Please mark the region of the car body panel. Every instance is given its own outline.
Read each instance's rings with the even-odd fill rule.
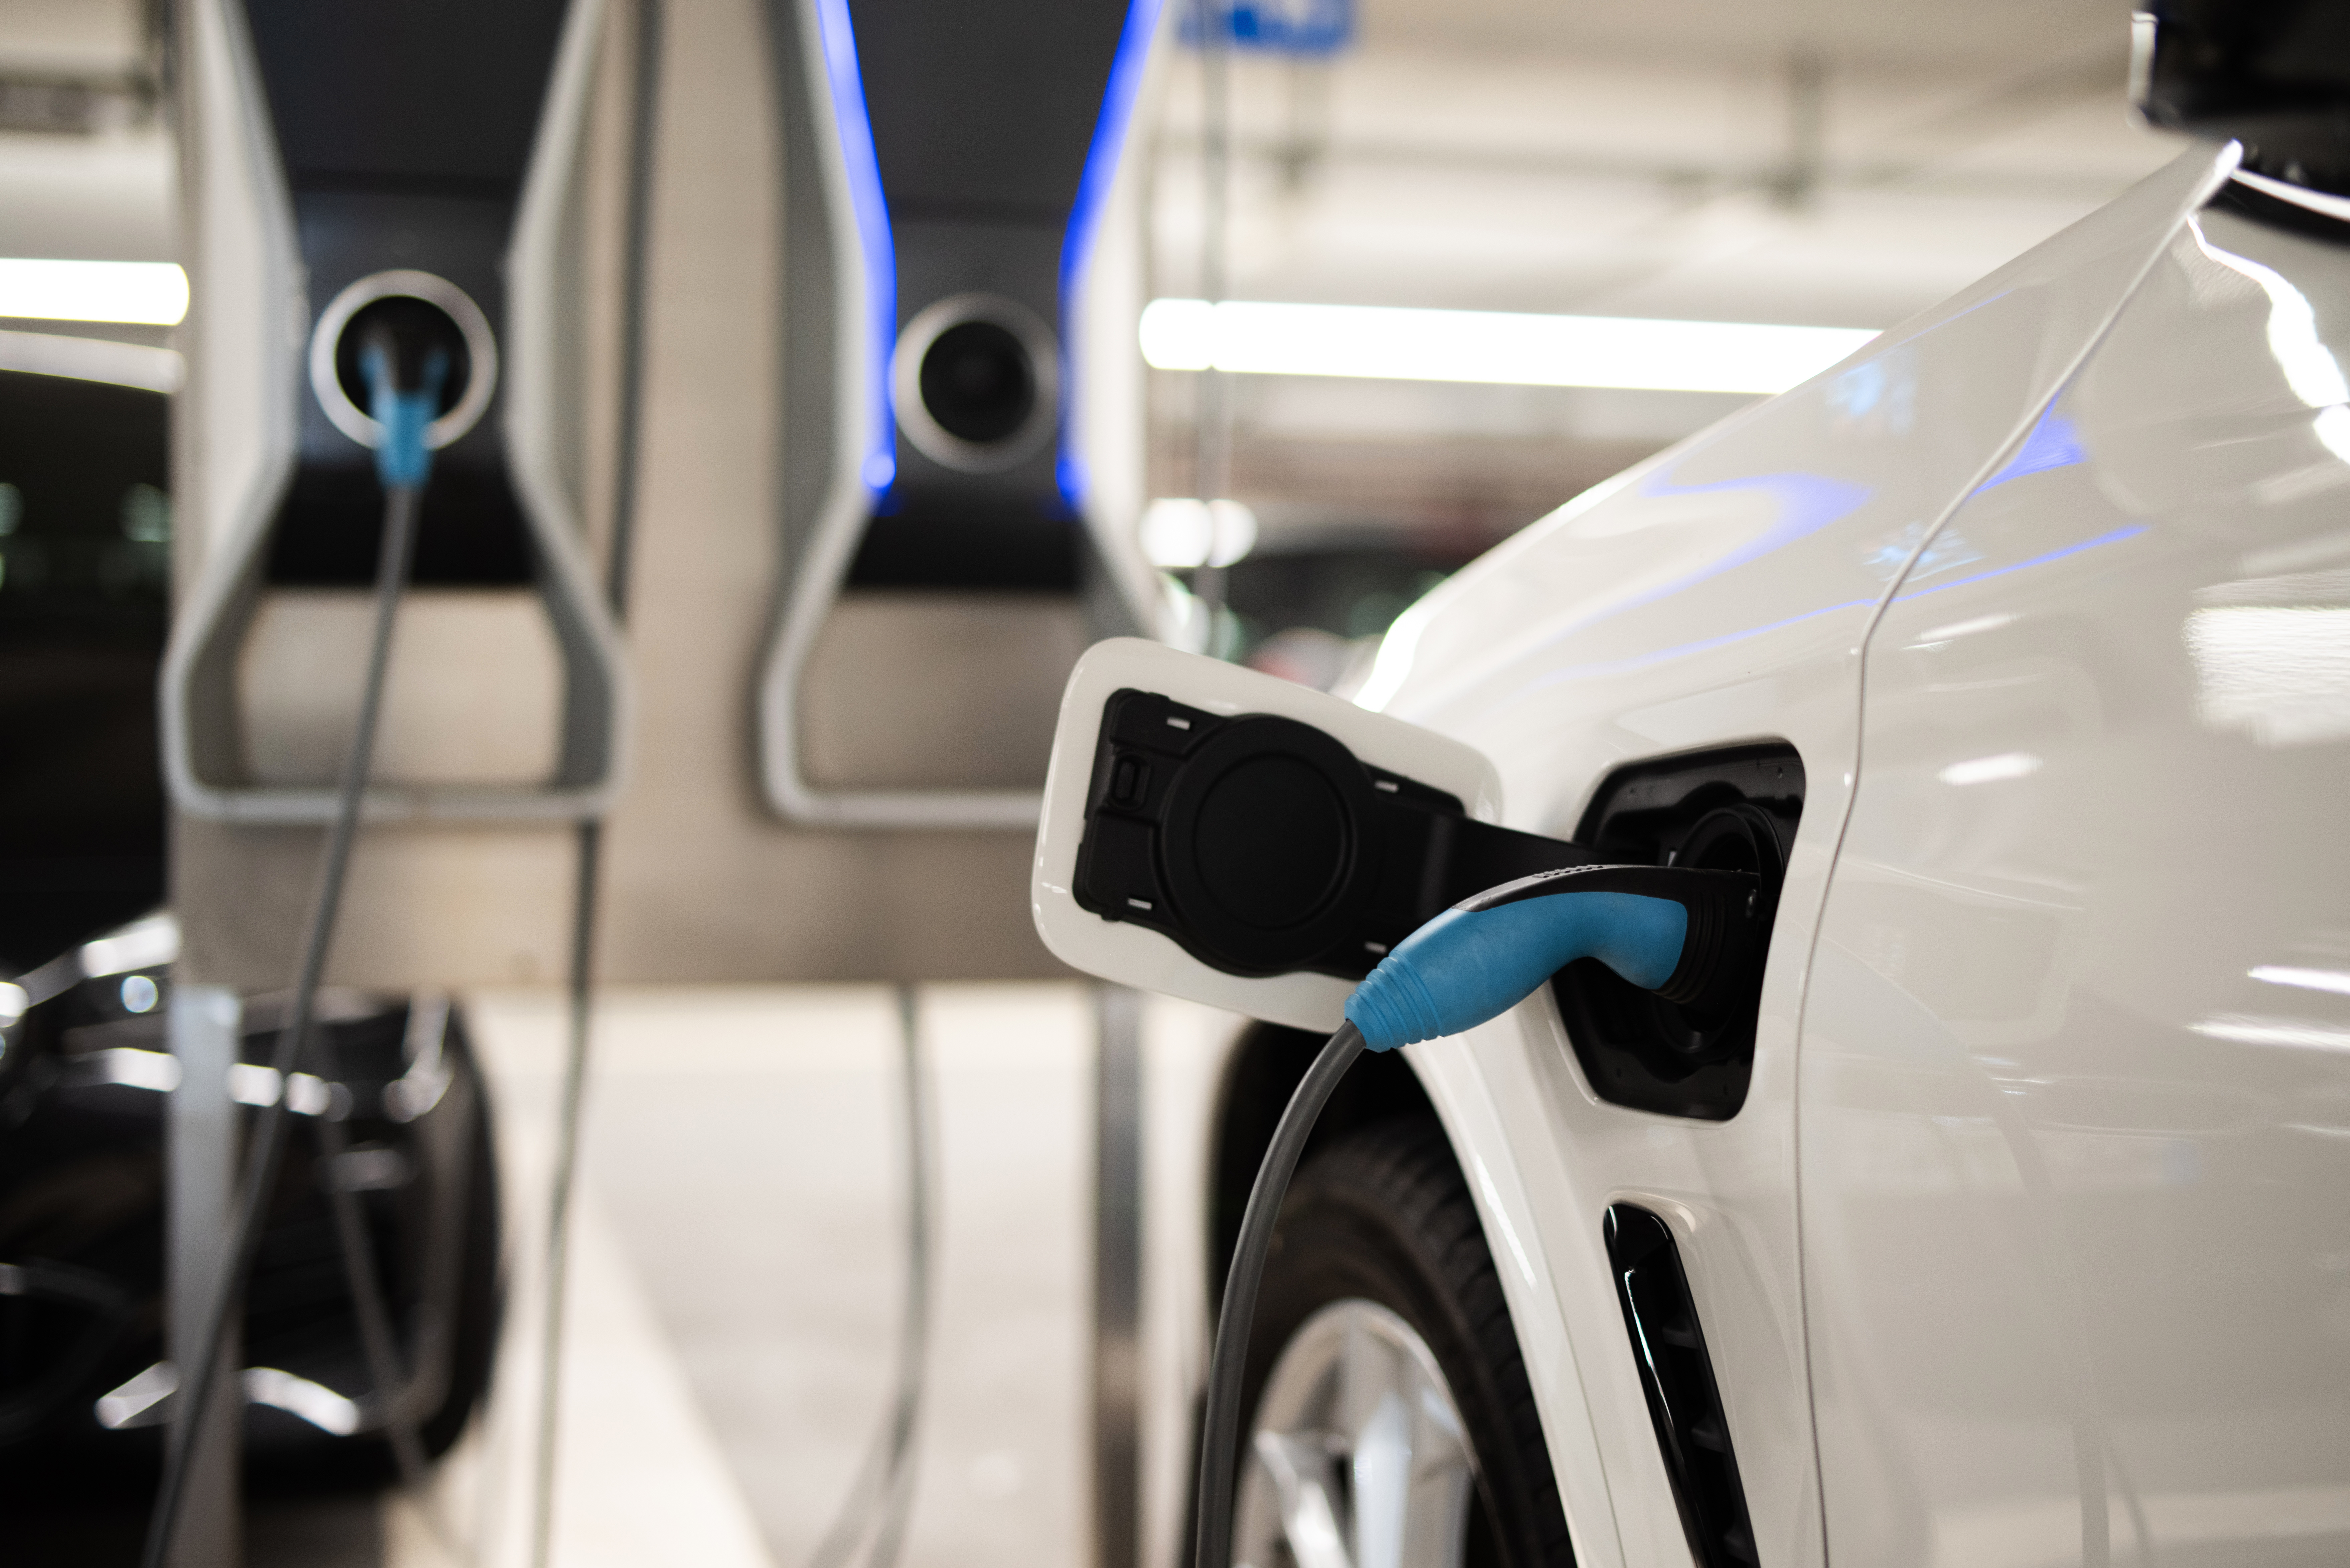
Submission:
[[[1831,1551],[1852,1563],[2341,1562],[2350,1551],[2350,410],[2338,354],[2350,341],[2350,252],[2210,209],[2184,222],[2113,329],[2007,470],[1967,500],[1906,577],[1867,648],[1862,779],[1824,920],[1803,1035],[1803,1190],[1819,1428]]]
[[[1555,1255],[1560,1239],[1544,1220],[1559,1192],[1572,1189],[1574,1172],[1550,1135],[1545,1085],[1535,1057],[1511,1031],[1491,1025],[1469,1033],[1416,1045],[1408,1054],[1461,1161],[1512,1310],[1513,1321],[1531,1386],[1543,1407],[1544,1430],[1581,1568],[1620,1568],[1627,1563],[1670,1561],[1682,1550],[1660,1461],[1641,1469],[1638,1481],[1663,1497],[1664,1515],[1645,1508],[1630,1516],[1612,1490],[1627,1484],[1603,1457],[1603,1445],[1621,1429],[1621,1391],[1607,1379],[1596,1398],[1589,1359],[1605,1366],[1623,1343],[1620,1315],[1605,1339],[1578,1339],[1588,1329],[1586,1314],[1563,1313],[1578,1260],[1570,1237],[1565,1258]],[[1603,1410],[1614,1418],[1604,1429],[1597,1415]],[[1635,1380],[1630,1396],[1637,1405],[1642,1397]]]
[[[317,995],[310,1056],[331,1081],[296,1073],[287,1089],[294,1128],[242,1298],[247,1465],[293,1485],[318,1484],[383,1463],[385,1414],[361,1342],[326,1195],[331,1180],[355,1190],[388,1311],[400,1330],[401,1401],[432,1456],[452,1443],[488,1386],[499,1318],[497,1164],[487,1094],[461,1007],[441,993],[399,999],[327,987]],[[168,1096],[178,1090],[170,965],[180,937],[171,916],[161,914],[120,929],[19,979],[34,1004],[0,1032],[0,1444],[16,1487],[37,1490],[61,1474],[139,1473],[155,1459],[172,1407],[154,1371],[166,1361]],[[282,993],[231,1009],[241,1053],[227,1094],[247,1108],[274,1101],[282,1086],[270,1058],[286,1012]],[[333,1157],[306,1128],[331,1105],[347,1142]]]
[[[1554,1321],[1578,1355],[1538,1366],[1536,1387],[1581,1552],[1598,1562],[1612,1533],[1628,1563],[1686,1562],[1688,1551],[1625,1334],[1601,1237],[1607,1205],[1628,1199],[1668,1217],[1677,1233],[1716,1363],[1762,1559],[1772,1564],[1822,1561],[1796,1199],[1796,1040],[1806,965],[1857,762],[1861,648],[1873,616],[1952,507],[2005,463],[2181,224],[2232,166],[2233,151],[2203,149],[1835,369],[1677,447],[1520,535],[1439,589],[1392,632],[1362,701],[1477,747],[1498,765],[1507,826],[1565,836],[1605,775],[1622,762],[1768,738],[1796,746],[1811,780],[1772,947],[1748,1103],[1730,1122],[1702,1123],[1627,1110],[1593,1094],[1546,993],[1466,1037],[1413,1048],[1467,1170],[1511,1168],[1550,1273],[1546,1283],[1502,1270],[1522,1341],[1547,1343]],[[1503,1241],[1503,1178],[1477,1187],[1492,1241]],[[1482,1078],[1500,1125],[1470,1112],[1460,1073]],[[1594,1450],[1604,1457],[1604,1487],[1570,1472]],[[1604,1490],[1613,1523],[1590,1517]]]

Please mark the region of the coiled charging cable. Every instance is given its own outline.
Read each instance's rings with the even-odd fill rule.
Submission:
[[[399,385],[397,344],[380,337],[363,348],[362,365],[380,436],[375,458],[386,497],[368,664],[318,877],[299,946],[288,1017],[276,1040],[271,1062],[280,1085],[289,1085],[307,1044],[324,965],[338,912],[369,772],[398,605],[412,564],[419,502],[432,465],[425,432],[437,414],[449,362],[443,349],[428,349],[414,388]],[[220,1374],[227,1325],[239,1309],[263,1232],[262,1215],[274,1191],[286,1137],[287,1095],[283,1092],[261,1110],[249,1139],[243,1186],[223,1268],[203,1321],[200,1358],[182,1386],[141,1562],[145,1568],[165,1568],[185,1514],[185,1493]],[[396,1385],[381,1381],[391,1366],[389,1325],[380,1319],[380,1291],[361,1293],[362,1334],[372,1375],[388,1407],[398,1402]],[[371,1259],[359,1265],[359,1277],[372,1287]],[[356,1256],[346,1235],[346,1265],[353,1268]]]
[[[1249,1334],[1283,1198],[1321,1111],[1358,1055],[1464,1031],[1506,1012],[1576,959],[1596,958],[1626,980],[1673,1002],[1724,1006],[1751,987],[1767,929],[1757,877],[1746,873],[1645,867],[1584,867],[1538,875],[1498,886],[1445,910],[1398,946],[1347,999],[1344,1022],[1313,1061],[1275,1128],[1247,1201],[1218,1318],[1202,1431],[1196,1530],[1197,1568],[1227,1568]]]

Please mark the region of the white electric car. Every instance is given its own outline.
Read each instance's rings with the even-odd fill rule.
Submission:
[[[1399,1568],[1404,1564],[2235,1564],[2350,1562],[2350,201],[2242,171],[2233,144],[2203,144],[2106,207],[1813,381],[1731,419],[1574,502],[1453,577],[1396,625],[1356,705],[1135,643],[1097,647],[1066,703],[1034,887],[1040,930],[1061,955],[1098,974],[1315,1032],[1336,1025],[1346,963],[1216,963],[1158,929],[1145,885],[1112,910],[1078,860],[1087,806],[1156,786],[1109,765],[1107,691],[1159,702],[1116,722],[1180,728],[1274,712],[1332,736],[1392,802],[1429,789],[1498,844],[1571,839],[1614,860],[1735,867],[1779,886],[1766,971],[1751,1017],[1700,1018],[1577,966],[1490,1025],[1361,1062],[1326,1116],[1291,1190],[1256,1323],[1233,1561],[1262,1568]],[[1201,1126],[1203,1297],[1212,1300],[1259,1154],[1319,1034],[1263,1025],[1240,1037]],[[1316,830],[1306,810],[1252,850],[1278,872]],[[1148,858],[1174,898],[1206,899],[1194,873]],[[1266,922],[1318,917],[1310,877]],[[1189,1483],[1162,1449],[1165,1495]],[[1382,950],[1369,925],[1335,939]]]

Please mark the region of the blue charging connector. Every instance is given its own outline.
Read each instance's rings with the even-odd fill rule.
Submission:
[[[426,350],[415,388],[399,385],[393,346],[387,334],[363,345],[359,360],[372,414],[381,430],[374,458],[385,497],[371,638],[364,681],[314,899],[303,930],[290,1008],[271,1062],[281,1079],[290,1077],[308,1044],[310,1027],[361,810],[386,681],[395,612],[412,562],[421,494],[432,467],[430,436],[449,370],[449,354],[438,347]],[[222,1375],[223,1333],[256,1258],[265,1203],[274,1193],[286,1135],[283,1097],[264,1109],[252,1136],[226,1264],[217,1276],[198,1343],[203,1346],[180,1394],[180,1425],[169,1448],[142,1556],[144,1568],[162,1568],[172,1557],[199,1442],[196,1415],[213,1407],[213,1390]],[[354,1193],[339,1188],[331,1191],[331,1203],[370,1374],[388,1409],[390,1442],[403,1476],[414,1486],[425,1464],[412,1417],[392,1395],[404,1381]],[[346,1133],[333,1118],[317,1120],[322,1168],[332,1168],[346,1148]],[[330,1080],[342,1075],[321,1067]]]
[[[1196,1545],[1198,1568],[1227,1568],[1248,1334],[1283,1196],[1321,1109],[1357,1055],[1466,1031],[1514,1007],[1571,962],[1594,958],[1636,986],[1702,1010],[1731,1005],[1752,994],[1769,924],[1758,877],[1746,873],[1636,866],[1598,866],[1553,871],[1500,885],[1441,912],[1397,946],[1360,984],[1344,1006],[1346,1022],[1315,1057],[1277,1126],[1247,1203],[1219,1316],[1203,1428]]]
[[[398,383],[390,349],[382,342],[370,342],[361,351],[360,367],[369,392],[370,413],[380,427],[381,435],[374,452],[380,480],[386,490],[421,489],[430,476],[432,452],[428,442],[430,427],[437,416],[448,369],[446,351],[435,347],[425,354],[420,387],[403,389]]]
[[[1600,866],[1551,871],[1498,886],[1464,901],[1427,922],[1386,957],[1347,1002],[1344,1014],[1373,1052],[1462,1032],[1508,1011],[1574,961],[1596,958],[1632,984],[1677,1001],[1694,1002],[1742,973],[1760,888],[1752,874],[1665,867]]]
[[[1633,983],[1649,990],[1663,982],[1679,961],[1688,924],[1687,911],[1676,901],[1635,894],[1591,891],[1482,909],[1450,909],[1423,926],[1377,967],[1347,1001],[1344,1012],[1374,1052],[1465,1031],[1510,1009],[1570,961],[1595,957]]]

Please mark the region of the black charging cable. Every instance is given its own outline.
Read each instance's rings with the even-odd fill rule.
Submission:
[[[1362,1032],[1350,1021],[1332,1034],[1317,1054],[1281,1117],[1250,1191],[1225,1287],[1215,1334],[1201,1438],[1202,1450],[1197,1519],[1199,1568],[1222,1568],[1228,1558],[1247,1350],[1253,1314],[1280,1210],[1291,1179],[1324,1106],[1366,1045]]]
[[[1443,911],[1399,945],[1347,1000],[1344,1022],[1316,1054],[1275,1127],[1248,1198],[1219,1314],[1201,1435],[1195,1546],[1197,1568],[1227,1568],[1242,1431],[1243,1382],[1255,1306],[1287,1187],[1322,1111],[1359,1054],[1463,1032],[1515,1006],[1571,961],[1594,957],[1636,985],[1673,1001],[1719,1005],[1752,987],[1770,919],[1752,874],[1671,867],[1596,866],[1549,872],[1502,884]]]
[[[430,466],[427,431],[437,411],[448,357],[437,348],[427,353],[418,388],[396,385],[397,345],[379,340],[369,344],[361,355],[381,436],[377,464],[386,493],[376,580],[372,632],[362,690],[313,898],[302,932],[287,1016],[271,1056],[279,1093],[262,1109],[249,1139],[242,1188],[224,1262],[204,1314],[196,1365],[180,1384],[162,1474],[141,1559],[143,1568],[165,1568],[185,1517],[186,1488],[206,1429],[203,1417],[220,1379],[227,1327],[243,1305],[244,1293],[265,1229],[264,1214],[274,1193],[286,1140],[288,1099],[313,1022],[317,996],[341,902],[371,763],[398,605],[412,566],[419,505]],[[330,1101],[319,1113],[330,1117],[337,1108]]]

